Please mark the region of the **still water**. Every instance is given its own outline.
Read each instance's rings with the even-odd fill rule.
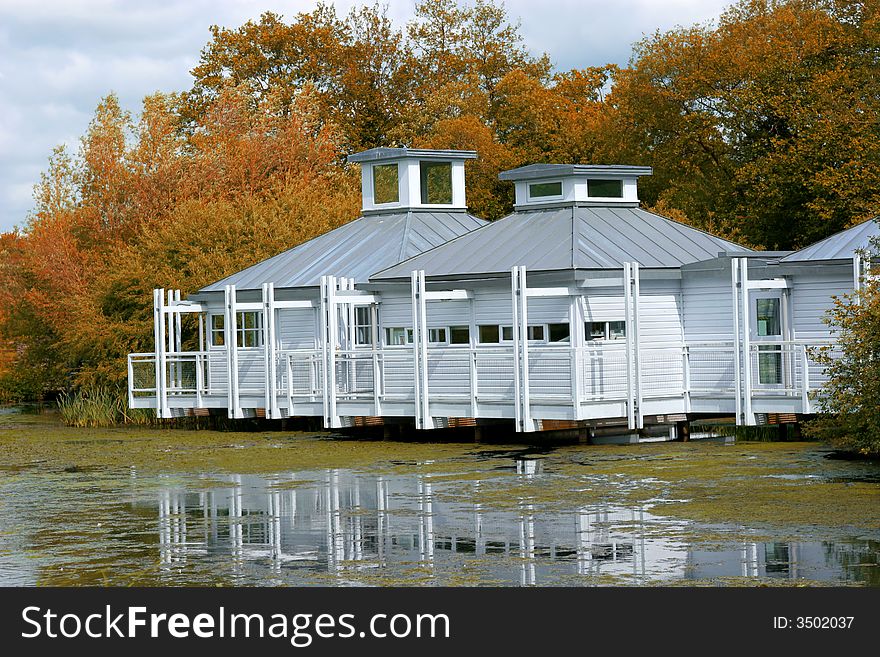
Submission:
[[[159,585],[632,585],[758,583],[827,583],[880,584],[880,531],[845,521],[833,528],[798,524],[697,520],[663,513],[676,487],[657,487],[663,471],[654,465],[658,478],[616,477],[614,463],[649,457],[658,463],[690,453],[677,447],[628,448],[570,447],[537,449],[442,446],[438,461],[397,459],[412,448],[380,442],[382,459],[352,467],[283,468],[273,472],[211,471],[144,463],[53,466],[54,457],[22,459],[14,442],[3,443],[0,430],[0,447],[11,455],[0,468],[0,585],[154,584]],[[801,445],[783,454],[801,467],[768,475],[771,486],[804,485],[812,477],[803,464],[828,455],[817,445]],[[715,445],[690,450],[738,450],[744,464],[754,460],[750,447]],[[315,450],[337,449],[326,439],[303,437],[295,444]],[[877,487],[876,466],[858,465],[862,485]],[[118,440],[103,436],[89,447],[102,452],[120,449]],[[294,442],[271,434],[263,438],[282,451]],[[650,497],[627,494],[640,486],[651,491]],[[834,464],[836,480],[846,465]],[[416,454],[430,452],[430,445],[421,445]],[[249,449],[233,442],[228,449]],[[227,444],[231,434],[219,434]]]

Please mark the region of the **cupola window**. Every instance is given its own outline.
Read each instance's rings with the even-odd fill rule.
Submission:
[[[587,179],[588,193],[588,197],[593,198],[623,198],[623,185],[621,180]]]
[[[562,181],[553,181],[551,182],[541,182],[529,184],[529,199],[560,198],[562,197]]]
[[[443,204],[448,205],[453,203],[452,182],[452,166],[450,162],[420,161],[420,178],[421,200],[422,204]]]
[[[373,178],[373,189],[374,203],[378,205],[380,204],[395,203],[399,201],[399,176],[397,163],[377,165],[372,166]]]

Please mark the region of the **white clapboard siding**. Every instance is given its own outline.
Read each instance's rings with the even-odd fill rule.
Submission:
[[[647,280],[640,283],[639,317],[641,377],[643,397],[658,397],[674,395],[681,395],[683,383],[683,360],[681,351],[674,345],[681,345],[683,338],[681,287],[679,281],[655,281]]]
[[[313,308],[287,308],[276,310],[276,333],[280,349],[315,349],[317,344],[317,311]]]
[[[512,325],[512,312],[511,289],[493,288],[486,290],[474,290],[474,314],[477,325],[486,324],[497,324]]]
[[[462,325],[469,326],[471,317],[471,304],[470,300],[460,300],[440,301],[435,300],[427,302],[426,306],[427,322],[429,328],[435,328]]]
[[[730,347],[721,347],[719,343],[732,345],[734,339],[731,278],[729,273],[698,271],[684,272],[682,281],[683,323],[685,340],[690,349],[690,378],[692,391],[713,391],[733,389],[735,376],[733,354]],[[714,346],[700,347],[704,343],[710,343]]]
[[[225,349],[221,347],[219,348],[211,348],[208,353],[208,377],[209,387],[211,394],[223,394],[227,391],[228,381],[228,377],[227,354]]]
[[[265,358],[263,348],[242,348],[238,350],[238,370],[239,376],[238,385],[241,392],[257,393],[262,394],[265,388],[266,373],[265,370]]]
[[[792,278],[792,318],[793,338],[797,340],[830,340],[833,334],[831,328],[823,322],[826,312],[834,306],[833,296],[840,296],[852,292],[853,286],[851,274],[845,278],[832,273],[820,274],[804,274]]]
[[[399,294],[395,292],[391,292],[383,293],[381,303],[379,306],[379,322],[382,329],[393,327],[412,327],[412,306],[411,297],[408,289],[406,295]]]

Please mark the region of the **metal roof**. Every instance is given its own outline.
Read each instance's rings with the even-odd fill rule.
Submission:
[[[347,156],[347,161],[357,163],[370,161],[371,162],[411,157],[422,159],[440,159],[444,160],[455,159],[474,159],[478,157],[476,151],[456,150],[442,150],[420,149],[401,147],[378,147]]]
[[[260,289],[263,283],[271,282],[278,288],[318,286],[323,275],[331,275],[365,281],[374,273],[458,237],[488,223],[465,212],[411,211],[364,216],[201,289],[200,292],[223,291],[225,285],[234,284],[239,290]]]
[[[587,165],[565,164],[532,164],[501,172],[498,176],[500,180],[510,181],[572,175],[585,176],[591,175],[612,176],[643,176],[652,175],[653,168],[645,166],[621,165]]]
[[[672,268],[717,257],[720,252],[753,253],[749,249],[680,223],[637,208],[619,207],[573,207],[517,212],[406,261],[387,268],[370,278],[376,280],[407,277],[414,270],[424,270],[428,276],[471,275],[485,273],[508,273],[513,266],[525,265],[530,270],[592,269],[621,268],[624,262],[634,261],[647,268]]]
[[[824,260],[851,259],[857,250],[870,248],[870,238],[880,236],[880,223],[875,219],[870,219],[860,224],[832,235],[784,258],[779,262],[795,262]]]

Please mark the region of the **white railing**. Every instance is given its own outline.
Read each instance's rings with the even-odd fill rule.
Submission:
[[[630,399],[636,364],[629,361],[623,341],[594,342],[578,349],[563,345],[530,345],[528,367],[530,403],[566,405]],[[743,377],[745,363],[730,342],[645,344],[639,349],[638,399],[657,399],[680,396],[729,398],[735,396],[737,362]],[[475,416],[480,403],[514,403],[516,363],[512,344],[476,346],[429,346],[427,355],[428,387],[431,399],[472,405]],[[414,353],[411,346],[335,351],[335,392],[337,400],[371,402],[414,401]],[[807,397],[825,383],[824,366],[815,359],[820,343],[776,341],[749,345],[749,391],[754,397],[771,396]],[[225,396],[230,386],[224,351],[172,352],[165,354],[164,391],[173,407],[178,397]],[[289,409],[299,402],[321,403],[324,393],[322,350],[276,350],[274,392],[279,400],[287,398]],[[267,356],[262,348],[238,349],[237,387],[240,395],[267,396]],[[128,356],[129,400],[156,397],[156,355],[138,352]]]

